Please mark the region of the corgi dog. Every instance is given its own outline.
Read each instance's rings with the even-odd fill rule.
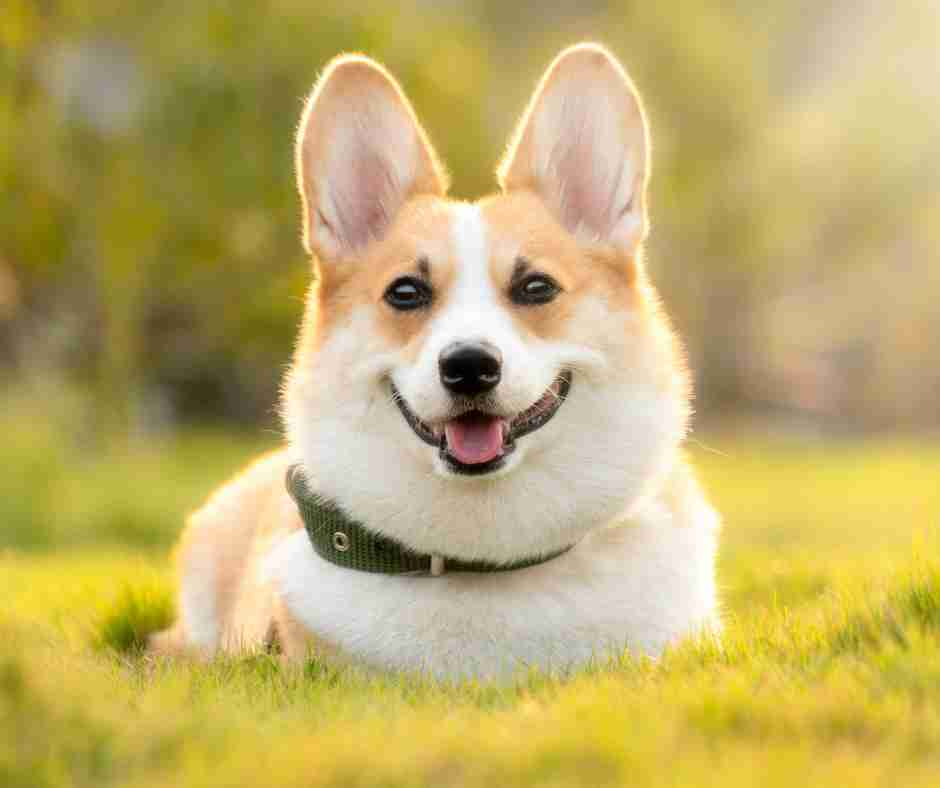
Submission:
[[[690,381],[682,350],[643,267],[651,141],[640,97],[617,59],[597,44],[579,44],[560,53],[540,81],[498,169],[499,192],[473,203],[448,199],[445,173],[401,88],[384,68],[364,56],[340,56],[329,64],[306,104],[297,135],[296,168],[303,209],[303,236],[315,273],[295,354],[283,391],[286,448],[261,459],[215,493],[192,517],[178,548],[178,621],[151,640],[154,652],[205,656],[275,647],[290,661],[312,656],[385,670],[422,672],[441,678],[504,678],[530,666],[561,671],[624,652],[654,656],[683,637],[719,632],[714,573],[718,520],[680,450],[690,416]]]

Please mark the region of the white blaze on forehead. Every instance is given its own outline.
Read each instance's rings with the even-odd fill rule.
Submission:
[[[496,285],[490,277],[490,259],[493,252],[486,221],[478,205],[463,203],[453,206],[451,232],[455,267],[455,278],[446,307],[438,318],[433,333],[438,342],[437,350],[452,341],[488,341],[500,350],[506,362],[516,353],[521,351],[519,339],[508,311],[500,301]]]
[[[455,253],[456,273],[455,284],[451,299],[462,313],[475,311],[473,307],[482,308],[488,301],[492,301],[494,293],[489,277],[487,228],[479,207],[471,204],[457,204],[453,210],[452,237]]]

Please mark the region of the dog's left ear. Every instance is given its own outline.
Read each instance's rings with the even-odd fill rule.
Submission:
[[[649,147],[647,125],[639,96],[620,64],[607,50],[597,44],[579,44],[563,51],[546,71],[515,133],[512,142],[498,170],[499,183],[505,191],[528,190],[539,195],[563,226],[574,234],[618,246],[631,254],[647,234],[646,199]]]

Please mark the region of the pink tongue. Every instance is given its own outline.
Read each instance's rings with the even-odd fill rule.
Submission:
[[[499,417],[475,414],[446,422],[445,433],[448,450],[457,460],[465,464],[478,464],[488,462],[501,455],[503,450],[503,432],[502,421]]]

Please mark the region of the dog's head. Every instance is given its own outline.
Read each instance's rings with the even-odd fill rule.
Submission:
[[[638,95],[615,58],[598,46],[580,45],[564,51],[549,68],[531,100],[498,173],[502,192],[472,204],[447,200],[445,175],[409,103],[387,71],[365,57],[340,57],[329,66],[307,104],[298,135],[297,168],[304,209],[304,237],[319,272],[309,297],[306,321],[284,394],[288,437],[319,493],[336,499],[352,516],[422,552],[507,562],[554,551],[635,505],[666,469],[686,429],[689,385],[680,352],[642,268],[640,249],[647,230],[648,131]]]

